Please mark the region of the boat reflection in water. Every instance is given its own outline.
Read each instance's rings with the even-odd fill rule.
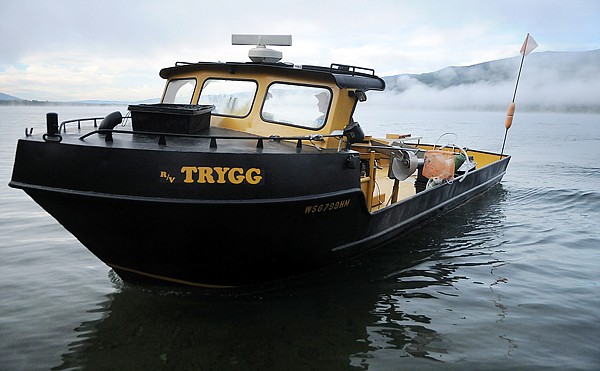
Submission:
[[[488,272],[501,262],[490,258],[497,246],[489,246],[502,228],[502,202],[506,192],[502,187],[496,187],[484,195],[461,207],[455,212],[440,217],[435,225],[425,226],[422,231],[393,241],[376,252],[345,262],[336,268],[316,272],[295,280],[258,288],[254,291],[233,291],[219,296],[201,291],[162,291],[124,284],[114,274],[119,290],[98,306],[107,316],[101,320],[85,322],[75,329],[80,339],[71,345],[58,369],[81,367],[92,369],[232,369],[334,369],[390,367],[394,362],[403,367],[424,367],[455,359],[447,326],[464,314],[450,312],[452,306],[471,299],[458,297],[457,285],[468,279],[456,271],[465,266],[479,266]],[[490,293],[491,285],[473,285],[482,289]],[[500,307],[490,304],[491,312]]]

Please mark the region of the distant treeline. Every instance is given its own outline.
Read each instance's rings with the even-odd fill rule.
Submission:
[[[559,112],[582,113],[593,113],[600,114],[600,105],[594,105],[584,104],[580,105],[576,104],[568,103],[560,105],[538,104],[531,102],[519,109],[525,112]],[[112,106],[116,103],[108,103],[68,102],[36,101],[38,100],[0,100],[0,106]],[[454,109],[446,106],[441,108],[433,106],[428,107],[428,109],[435,110],[443,109],[447,110],[466,111],[472,110],[481,111],[500,111],[505,110],[504,104],[476,104],[470,105],[466,105],[456,106]]]
[[[105,104],[101,103],[95,103],[73,102],[56,102],[48,101],[26,100],[0,100],[0,106],[96,106],[113,105],[108,103]]]

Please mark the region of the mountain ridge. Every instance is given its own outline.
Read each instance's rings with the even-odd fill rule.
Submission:
[[[518,56],[483,62],[466,66],[449,66],[436,71],[417,74],[401,74],[382,77],[393,91],[402,91],[402,86],[394,83],[394,79],[405,77],[414,79],[426,85],[446,88],[453,86],[484,81],[495,83],[517,78],[518,67],[522,57]],[[524,69],[530,70],[536,68],[548,68],[548,64],[552,62],[551,68],[563,74],[573,75],[573,63],[580,65],[594,65],[600,67],[600,49],[590,51],[576,52],[564,52],[548,51],[529,54],[524,61]],[[487,71],[487,75],[480,74]],[[455,79],[449,79],[452,75]]]
[[[0,92],[0,101],[21,101],[22,99]]]

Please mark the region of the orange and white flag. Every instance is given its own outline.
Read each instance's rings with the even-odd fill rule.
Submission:
[[[520,51],[520,53],[524,56],[528,55],[529,53],[535,49],[538,45],[534,39],[528,33]]]

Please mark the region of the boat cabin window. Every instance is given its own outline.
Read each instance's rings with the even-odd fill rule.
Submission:
[[[161,103],[172,104],[190,104],[192,99],[193,94],[196,86],[196,79],[178,79],[169,81],[163,98]]]
[[[328,88],[312,86],[288,84],[284,83],[274,83],[269,86],[261,114],[263,120],[279,124],[290,125],[313,129],[319,129],[324,126],[327,116],[331,100],[332,93]]]
[[[257,85],[256,81],[242,80],[216,79],[207,79],[203,84],[198,103],[200,105],[214,105],[215,109],[212,112],[213,115],[221,115],[237,117],[244,117],[248,115],[251,109],[257,89]]]

